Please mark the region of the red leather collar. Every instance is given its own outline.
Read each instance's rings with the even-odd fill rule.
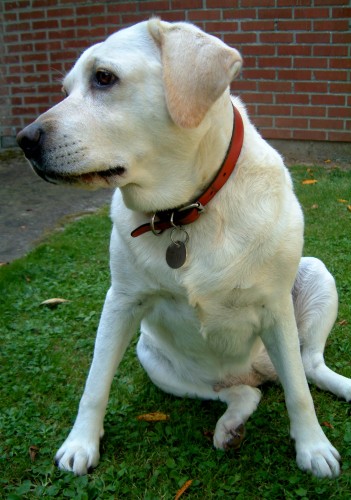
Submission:
[[[233,104],[234,115],[232,136],[226,156],[219,171],[211,184],[199,198],[185,207],[156,212],[149,223],[144,224],[132,231],[131,236],[137,237],[151,230],[154,234],[160,234],[165,230],[174,227],[190,224],[198,219],[206,206],[227,181],[234,170],[242,148],[244,133],[243,121],[239,112]]]

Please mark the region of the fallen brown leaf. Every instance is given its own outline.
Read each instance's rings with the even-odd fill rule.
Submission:
[[[348,203],[348,200],[342,199],[338,199],[336,200],[340,203]]]
[[[311,209],[318,209],[319,207],[319,205],[317,204],[313,204],[311,207]]]
[[[318,182],[316,179],[307,179],[301,182],[303,183],[301,184],[305,185],[309,185],[314,184]]]
[[[69,300],[61,298],[54,298],[43,301],[40,305],[41,306],[45,306],[50,308],[54,308],[63,303],[70,302]]]
[[[347,208],[347,210],[351,212],[351,205],[348,205]]]
[[[169,419],[170,418],[169,415],[159,412],[152,412],[154,413],[145,414],[137,416],[138,421],[156,422],[161,421],[165,421]]]
[[[173,500],[179,500],[179,499],[184,493],[191,485],[193,481],[194,480],[189,480],[184,483],[184,484],[178,491],[175,496],[175,499]]]
[[[322,425],[329,428],[333,429],[334,427],[333,425],[326,421],[322,422]]]
[[[340,326],[344,326],[348,325],[348,321],[346,320],[340,320],[340,321],[336,323]]]
[[[39,451],[39,448],[37,446],[33,445],[32,444],[29,448],[29,453],[30,459],[33,463],[34,462]]]

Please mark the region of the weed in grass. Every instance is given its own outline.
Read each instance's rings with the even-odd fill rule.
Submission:
[[[337,480],[318,480],[299,471],[296,466],[293,445],[288,436],[289,424],[281,386],[264,385],[262,402],[247,424],[247,433],[240,450],[230,453],[215,451],[211,444],[211,433],[224,409],[222,403],[181,399],[166,395],[153,386],[140,366],[135,355],[135,341],[127,353],[115,378],[105,421],[105,435],[101,444],[101,460],[97,469],[86,477],[76,477],[58,470],[53,464],[54,453],[69,431],[74,419],[92,354],[96,329],[105,294],[109,284],[108,250],[110,223],[106,212],[84,218],[68,226],[63,233],[55,234],[28,256],[0,269],[1,302],[0,307],[1,398],[0,427],[0,497],[11,500],[44,498],[169,500],[189,479],[193,480],[183,498],[202,499],[345,499],[351,496],[351,439],[350,404],[312,387],[317,414],[325,432],[343,456],[342,475]],[[351,378],[351,269],[350,236],[351,214],[346,208],[351,202],[351,172],[298,167],[293,169],[296,191],[305,211],[306,225],[305,254],[321,258],[336,278],[340,297],[339,317],[327,345],[326,358],[332,368]],[[137,415],[158,411],[171,415],[168,421],[155,423],[138,421]],[[42,301],[53,297],[61,297],[70,300],[53,310],[38,306]],[[36,457],[31,461],[29,450],[32,445],[37,447]],[[316,179],[316,184],[302,184],[303,179]]]

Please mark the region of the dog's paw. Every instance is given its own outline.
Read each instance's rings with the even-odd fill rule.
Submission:
[[[215,448],[224,450],[235,449],[239,448],[243,439],[245,435],[245,431],[244,424],[235,418],[231,418],[226,412],[218,421],[215,430],[213,439],[213,443]]]
[[[297,456],[296,460],[299,468],[304,471],[310,472],[315,476],[319,478],[332,478],[337,477],[340,473],[340,456],[337,450],[333,447],[329,441],[325,438],[323,441],[315,443],[309,445],[306,443],[297,448]]]
[[[88,473],[89,471],[97,466],[100,457],[99,450],[99,442],[89,441],[85,439],[79,439],[69,436],[58,451],[55,457],[55,462],[58,467],[63,470],[70,471],[77,475],[83,475]]]
[[[242,442],[245,435],[245,428],[243,424],[240,424],[238,427],[229,429],[223,427],[221,430],[215,432],[214,437],[214,446],[218,449],[222,449],[226,451],[231,449],[235,449],[239,448]]]

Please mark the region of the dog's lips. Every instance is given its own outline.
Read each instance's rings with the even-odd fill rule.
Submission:
[[[48,170],[43,170],[34,163],[31,164],[35,172],[42,178],[48,182],[56,184],[79,184],[93,187],[94,185],[101,186],[104,184],[110,187],[115,183],[116,179],[124,174],[126,169],[121,166],[114,167],[107,170],[99,171],[94,171],[80,174],[55,172]]]

